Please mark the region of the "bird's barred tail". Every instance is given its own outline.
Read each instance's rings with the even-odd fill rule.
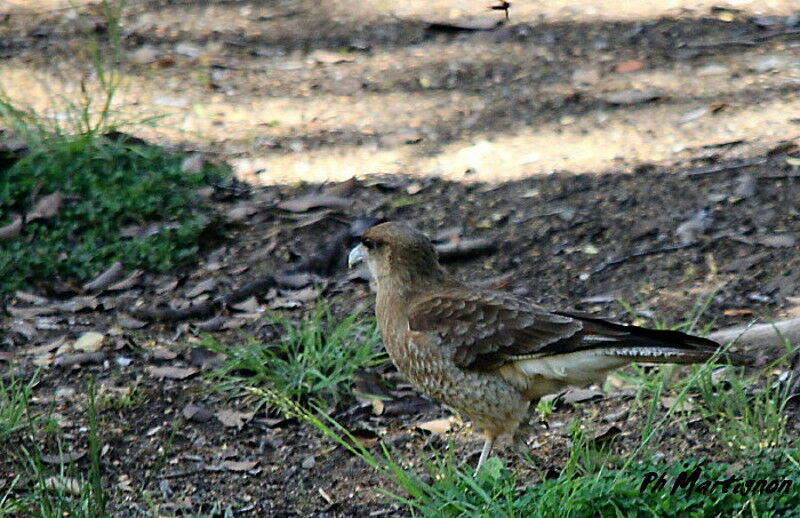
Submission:
[[[691,364],[704,363],[714,358],[719,363],[723,363],[743,366],[752,364],[752,360],[744,355],[725,351],[719,353],[717,349],[704,350],[681,348],[676,348],[665,346],[656,347],[650,346],[625,346],[603,348],[603,356],[623,358],[632,362],[661,363]]]
[[[751,365],[753,360],[743,355],[721,350],[721,344],[706,338],[696,336],[673,330],[656,330],[613,322],[581,313],[571,312],[559,312],[579,320],[584,324],[583,347],[601,349],[604,356],[623,358],[633,362],[671,363],[686,364],[703,363],[713,358],[720,363],[727,363],[735,365]]]

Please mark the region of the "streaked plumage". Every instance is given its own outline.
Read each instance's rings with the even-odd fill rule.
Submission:
[[[404,224],[389,221],[364,232],[361,245],[351,252],[351,261],[365,258],[376,286],[376,314],[386,349],[397,368],[419,390],[459,410],[483,430],[486,439],[478,467],[483,463],[498,435],[509,434],[520,440],[517,433],[529,410],[542,396],[559,391],[568,386],[601,382],[609,371],[633,362],[676,363],[703,363],[718,353],[719,344],[710,340],[674,331],[660,331],[611,322],[583,313],[547,310],[518,297],[499,292],[472,289],[447,274],[438,263],[433,246],[423,234]],[[725,352],[721,359],[737,364],[747,363],[743,357]]]

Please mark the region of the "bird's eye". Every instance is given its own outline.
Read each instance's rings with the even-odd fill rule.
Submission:
[[[368,238],[363,238],[362,241],[362,245],[368,249],[370,250],[374,249],[377,245],[376,241],[374,239]]]

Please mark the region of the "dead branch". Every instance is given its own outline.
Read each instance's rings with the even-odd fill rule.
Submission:
[[[296,267],[275,275],[270,275],[254,280],[227,294],[218,296],[203,303],[179,309],[164,307],[148,307],[132,308],[129,313],[136,318],[171,322],[206,317],[227,306],[243,301],[251,296],[260,294],[275,286],[296,287],[293,274],[308,273],[324,276],[329,276],[343,267],[349,248],[364,231],[377,222],[375,218],[359,218],[350,225],[337,233],[315,253],[310,256]]]
[[[688,170],[683,173],[686,177],[695,177],[741,169],[766,163],[768,159],[763,157],[759,157],[730,164],[722,164]]]
[[[107,358],[107,354],[102,351],[97,351],[95,352],[88,352],[65,354],[57,357],[54,362],[54,365],[65,368],[88,363],[98,363],[103,361]]]
[[[622,263],[630,259],[652,255],[671,252],[694,247],[699,245],[701,242],[693,242],[683,244],[644,250],[637,251],[622,257],[610,259],[603,262],[592,270],[591,269],[591,274],[599,273],[611,266]]]
[[[434,245],[441,261],[447,261],[461,259],[492,252],[496,247],[492,240],[481,238],[475,238],[473,239],[461,239]]]
[[[759,176],[757,179],[761,180],[762,179],[785,179],[800,178],[800,173],[787,173],[785,174],[772,174]]]
[[[749,39],[742,39],[724,40],[713,42],[695,42],[682,45],[683,48],[698,49],[703,49],[727,46],[756,46],[760,43],[785,36],[792,36],[800,34],[800,30],[796,29],[788,29],[790,30],[776,31]]]
[[[710,334],[708,338],[723,344],[733,341],[738,345],[751,346],[757,346],[761,348],[782,347],[785,339],[794,344],[800,343],[800,317],[769,323],[737,326],[721,329]]]

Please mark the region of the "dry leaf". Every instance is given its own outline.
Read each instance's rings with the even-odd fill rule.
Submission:
[[[89,291],[101,291],[103,290],[120,279],[123,273],[123,267],[121,262],[117,261],[112,264],[109,268],[92,280],[84,285],[84,290]]]
[[[183,417],[188,420],[198,422],[206,422],[213,418],[214,414],[204,406],[196,405],[192,404],[188,404],[182,411]]]
[[[288,298],[282,297],[277,297],[277,298],[270,300],[269,307],[272,309],[296,309],[302,307],[302,303],[296,300]]]
[[[13,318],[30,319],[39,316],[52,314],[56,312],[55,308],[44,306],[26,307],[6,306],[6,310]]]
[[[360,183],[355,177],[352,177],[345,181],[334,184],[327,187],[323,190],[323,194],[326,195],[338,197],[345,197],[350,195],[359,187]]]
[[[156,347],[151,350],[152,358],[159,360],[172,360],[178,357],[178,352],[168,348],[164,347]]]
[[[754,241],[764,246],[779,248],[786,248],[795,246],[797,240],[792,234],[771,234],[769,235],[761,236],[757,237]]]
[[[34,356],[38,356],[50,353],[51,352],[61,346],[66,342],[66,335],[62,335],[55,340],[49,343],[28,349],[24,351],[25,354]]]
[[[416,424],[416,428],[428,431],[435,434],[442,434],[450,430],[454,423],[452,416],[447,418],[438,419]]]
[[[42,454],[40,458],[41,458],[42,462],[49,464],[64,464],[73,462],[85,456],[87,452],[86,450],[76,450],[71,452],[67,452],[55,455],[50,455]]]
[[[661,404],[667,409],[673,409],[676,411],[690,411],[694,409],[694,407],[689,401],[684,398],[678,399],[677,397],[667,396],[662,396],[660,399]]]
[[[355,56],[347,54],[335,53],[323,50],[316,50],[309,55],[311,59],[320,64],[335,64],[347,62],[351,62],[355,60]]]
[[[86,332],[77,339],[72,347],[76,350],[87,352],[94,352],[101,349],[105,337],[103,334],[95,332]]]
[[[634,89],[628,90],[613,92],[609,93],[602,97],[603,100],[610,104],[621,105],[630,105],[651,102],[659,99],[661,96],[653,92]]]
[[[248,420],[252,419],[254,412],[240,412],[232,410],[223,410],[225,409],[216,411],[215,415],[222,424],[227,427],[235,427],[240,430]]]
[[[44,480],[44,486],[47,490],[54,491],[58,493],[67,493],[78,497],[81,493],[81,484],[79,480],[73,478],[54,476]]]
[[[194,153],[186,158],[181,165],[181,172],[189,174],[198,174],[203,171],[204,161],[204,156],[200,153]]]
[[[602,398],[606,395],[601,391],[589,389],[570,389],[562,396],[562,400],[571,404],[589,401]]]
[[[129,289],[135,286],[138,282],[139,277],[143,274],[143,270],[134,270],[129,276],[116,283],[111,285],[106,288],[107,291],[120,291]]]
[[[0,227],[0,243],[9,241],[15,238],[20,234],[22,226],[22,218],[18,217],[10,223],[4,226]]]
[[[46,304],[50,301],[47,298],[31,293],[19,290],[14,293],[14,297],[20,301],[35,305],[41,305]]]
[[[99,306],[99,302],[94,296],[78,296],[80,297],[75,297],[60,303],[52,305],[57,310],[61,312],[76,313],[88,309],[94,310]]]
[[[636,71],[644,69],[646,65],[644,62],[637,60],[630,60],[629,61],[619,62],[614,68],[615,72],[620,73],[627,73]]]
[[[385,405],[382,399],[375,398],[371,398],[370,401],[373,415],[382,415],[385,409]]]
[[[385,403],[383,414],[387,416],[408,415],[419,415],[433,410],[436,406],[431,400],[417,396],[412,395],[396,400]]]
[[[285,201],[278,204],[278,208],[291,212],[305,212],[312,209],[321,208],[346,209],[351,205],[351,201],[343,197],[321,194],[312,194]]]
[[[360,446],[364,448],[370,448],[374,446],[379,442],[380,438],[377,433],[368,429],[363,428],[349,431],[355,441],[357,441]]]
[[[66,354],[58,356],[53,363],[56,366],[65,368],[70,367],[79,366],[86,363],[98,363],[104,361],[106,358],[106,353],[101,351],[97,351],[93,352],[85,352],[70,354]]]
[[[193,298],[203,293],[212,292],[217,285],[217,278],[210,278],[196,284],[193,288],[186,292],[186,297]]]
[[[235,206],[226,211],[226,219],[232,223],[238,223],[246,221],[249,217],[258,212],[258,208],[250,203],[246,203]]]
[[[147,369],[151,376],[158,378],[165,378],[183,380],[197,373],[198,369],[194,368],[164,367],[159,367],[149,366]]]
[[[36,329],[33,325],[26,321],[22,320],[14,320],[10,325],[10,330],[19,334],[25,337],[29,341],[33,340],[38,334]]]
[[[142,321],[123,313],[119,313],[117,317],[117,322],[122,328],[127,329],[140,329],[146,326],[147,324],[146,322]]]
[[[629,413],[628,409],[622,409],[622,410],[605,415],[601,419],[602,422],[612,422],[621,421],[627,418]]]
[[[263,311],[262,305],[258,303],[258,302],[255,296],[252,296],[247,299],[239,303],[230,305],[230,307],[236,310],[245,312],[250,313],[259,313]]]
[[[595,437],[592,441],[596,446],[600,446],[609,442],[621,433],[621,429],[616,426],[611,426],[604,432]]]
[[[57,214],[63,203],[63,196],[60,191],[57,191],[40,199],[35,205],[32,211],[26,215],[26,221],[30,222],[39,219],[47,219]]]
[[[751,309],[723,309],[723,314],[727,316],[740,316],[753,314],[755,312]]]

